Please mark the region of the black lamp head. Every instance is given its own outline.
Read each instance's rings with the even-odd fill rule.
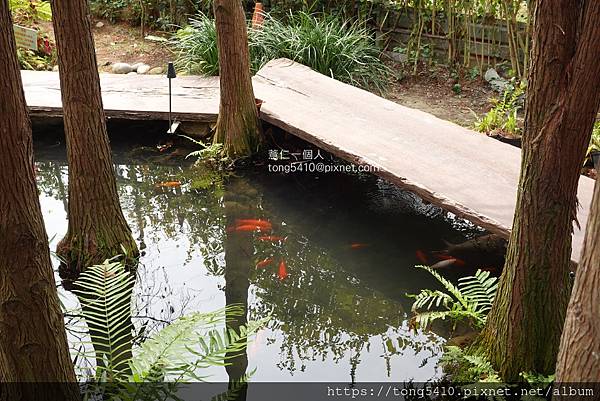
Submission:
[[[167,78],[172,79],[172,78],[176,78],[176,73],[175,68],[172,62],[170,62],[168,63],[167,74]]]

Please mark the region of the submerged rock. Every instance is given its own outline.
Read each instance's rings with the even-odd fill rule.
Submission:
[[[125,74],[129,73],[133,71],[133,67],[130,65],[126,63],[116,63],[112,65],[112,72],[116,74]]]
[[[192,138],[200,140],[205,138],[209,136],[211,132],[210,126],[208,123],[200,122],[183,122],[179,127],[180,131],[184,134]]]

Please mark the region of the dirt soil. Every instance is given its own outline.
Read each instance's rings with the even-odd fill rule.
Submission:
[[[140,62],[147,64],[151,67],[161,67],[166,68],[167,61],[173,61],[174,57],[172,52],[164,42],[158,42],[144,39],[141,35],[140,28],[131,26],[125,23],[110,23],[109,21],[98,19],[92,19],[92,27],[96,48],[97,60],[100,72],[110,72],[110,65],[119,62],[124,62],[132,64]],[[52,40],[54,40],[53,30],[51,22],[45,22],[40,24],[40,28],[49,33]],[[168,39],[169,35],[163,32],[158,32],[146,30],[144,37],[151,35],[161,37]]]
[[[471,129],[477,117],[486,113],[491,107],[490,98],[497,96],[481,78],[470,79],[459,72],[452,74],[447,67],[440,65],[421,65],[415,75],[406,72],[413,67],[400,64],[389,64],[393,71],[400,77],[392,80],[386,98],[400,104],[425,111],[443,119],[451,121]],[[136,63],[141,62],[154,67],[165,67],[168,62],[174,60],[174,55],[165,43],[146,40],[142,37],[139,27],[133,27],[125,23],[111,23],[107,20],[93,19],[92,24],[96,48],[99,71],[110,72],[110,65],[117,62]],[[40,26],[53,40],[52,24],[48,21]],[[168,38],[169,33],[146,31],[145,36],[151,35]],[[460,84],[460,93],[454,93],[453,88],[456,84]]]
[[[442,119],[450,121],[468,128],[472,128],[477,118],[483,116],[491,107],[490,99],[498,96],[480,76],[472,79],[460,71],[454,74],[445,66],[440,65],[426,66],[420,66],[415,75],[405,73],[407,67],[399,64],[389,66],[395,71],[399,73],[402,78],[393,80],[386,96],[388,99],[405,106],[428,112]]]

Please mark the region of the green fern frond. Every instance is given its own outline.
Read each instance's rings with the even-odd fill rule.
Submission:
[[[463,306],[467,307],[468,301],[464,296],[458,287],[454,286],[450,281],[446,279],[433,269],[431,267],[423,265],[417,265],[416,267],[420,268],[430,273],[436,280],[440,282],[445,289]]]
[[[91,342],[87,343],[93,345],[97,366],[97,377],[105,376],[112,380],[124,377],[129,370],[129,361],[131,353],[131,293],[134,283],[133,279],[130,274],[126,272],[122,263],[107,260],[101,264],[93,266],[83,271],[76,283],[74,292],[77,296],[81,305],[81,312],[89,330]]]
[[[459,280],[458,286],[460,290],[471,303],[476,303],[474,310],[480,314],[485,315],[490,311],[494,300],[497,289],[497,277],[490,277],[490,272],[479,270],[478,269],[475,275],[461,278]]]
[[[240,326],[238,332],[226,328],[218,329],[218,326],[224,326],[228,319],[241,315],[245,311],[239,306],[232,306],[210,313],[195,313],[182,317],[169,325],[143,343],[134,357],[132,365],[135,381],[147,381],[153,379],[149,375],[157,371],[162,372],[166,379],[204,380],[206,378],[196,374],[198,370],[212,366],[223,366],[227,364],[227,360],[244,351],[249,337],[258,331],[264,324],[264,320],[249,323],[245,326]]]
[[[436,290],[423,289],[419,294],[410,296],[416,299],[411,309],[415,314],[415,321],[418,327],[427,328],[434,320],[450,318],[454,320],[469,319],[479,326],[485,324],[487,315],[492,306],[497,288],[497,279],[490,276],[489,272],[478,270],[474,276],[460,278],[457,287],[434,270],[427,266],[419,265],[417,267],[427,271],[440,282],[447,292]]]

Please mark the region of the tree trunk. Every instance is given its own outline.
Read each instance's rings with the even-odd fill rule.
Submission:
[[[533,371],[547,374],[553,373],[570,290],[568,275],[570,263],[572,225],[576,217],[576,192],[582,164],[596,114],[600,104],[600,64],[596,61],[600,50],[600,2],[593,0],[581,1],[577,7],[571,0],[544,0],[534,4],[534,26],[531,65],[528,85],[520,183],[516,209],[505,267],[499,285],[496,301],[488,317],[488,322],[474,347],[482,347],[505,381],[520,380],[519,373]]]
[[[215,20],[219,53],[220,87],[220,103],[219,114],[214,139],[215,143],[223,144],[223,152],[230,157],[241,157],[248,156],[257,151],[261,141],[260,126],[257,107],[252,87],[245,15],[240,0],[214,0],[214,6]]]
[[[3,384],[0,396],[1,400],[75,400],[79,399],[73,366],[70,358],[62,313],[60,309],[48,246],[48,242],[38,197],[34,170],[31,126],[25,101],[16,53],[12,23],[7,0],[0,0],[0,91],[2,98],[0,105],[0,220],[0,380]],[[32,382],[59,382],[54,385],[33,385]]]
[[[556,382],[571,383],[591,382],[600,383],[600,239],[600,180],[597,180],[582,253],[569,306],[561,340],[560,349],[556,371]]]
[[[86,0],[56,0],[51,2],[52,6],[54,31],[56,36],[69,170],[68,207],[68,231],[57,247],[57,254],[62,258],[61,275],[67,288],[84,268],[125,252],[127,267],[134,268],[138,250],[120,207],[102,103],[93,37],[91,31],[88,5]]]

